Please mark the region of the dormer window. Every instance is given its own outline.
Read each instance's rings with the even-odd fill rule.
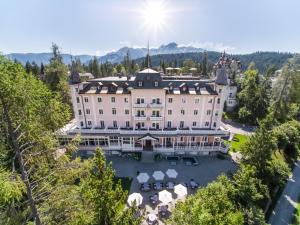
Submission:
[[[143,82],[141,81],[139,81],[138,84],[139,87],[142,87],[143,86]]]
[[[158,87],[158,81],[155,81],[154,84],[155,87]]]

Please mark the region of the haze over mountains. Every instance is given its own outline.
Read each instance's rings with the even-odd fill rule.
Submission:
[[[175,61],[179,64],[176,66],[181,66],[182,62],[187,59],[191,59],[197,62],[201,62],[203,58],[204,49],[191,46],[178,46],[175,42],[170,43],[156,48],[151,48],[150,51],[152,66],[159,66],[161,60],[168,62],[173,62]],[[257,68],[261,73],[265,72],[268,66],[273,66],[277,69],[281,68],[286,61],[294,55],[291,53],[267,52],[257,52],[249,54],[234,54],[231,56],[241,61],[243,70],[247,68],[250,62],[254,62]],[[135,59],[136,63],[141,64],[148,51],[148,48],[137,48],[123,47],[117,51],[108,53],[105,55],[97,57],[101,63],[109,62],[112,63],[119,63],[123,61],[124,57],[129,52],[131,59]],[[15,59],[25,65],[26,61],[35,62],[39,65],[40,63],[47,64],[52,56],[52,53],[14,53],[6,55],[10,59]],[[71,59],[79,58],[82,63],[86,64],[95,56],[89,55],[78,55],[62,54],[63,60],[65,64],[70,64]],[[211,51],[207,51],[208,60],[213,63],[217,61],[221,54],[220,52]]]
[[[105,62],[118,63],[123,60],[125,55],[129,52],[131,58],[134,59],[145,57],[148,51],[148,48],[137,48],[123,47],[117,51],[108,53],[105,55],[98,57],[100,62]],[[178,46],[176,43],[172,42],[166,45],[162,45],[157,48],[150,48],[150,55],[155,56],[153,55],[169,54],[192,53],[203,52],[204,49],[191,46]],[[5,55],[9,58],[14,60],[15,59],[24,64],[28,61],[31,62],[35,62],[38,64],[42,63],[47,64],[52,56],[52,53],[12,53]],[[95,56],[89,55],[78,55],[62,54],[63,59],[64,63],[69,64],[72,58],[79,58],[82,63],[86,63]]]

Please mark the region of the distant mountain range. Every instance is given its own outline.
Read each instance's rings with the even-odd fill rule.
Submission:
[[[129,52],[131,58],[134,59],[141,58],[146,56],[148,51],[147,48],[137,48],[123,47],[117,51],[108,53],[106,55],[100,56],[98,58],[100,62],[105,62],[118,63],[122,61],[128,52]],[[150,55],[152,56],[156,55],[169,54],[192,53],[196,53],[203,52],[204,49],[191,46],[178,46],[176,43],[172,42],[166,45],[162,45],[157,48],[150,48]],[[48,64],[51,57],[52,57],[52,53],[12,53],[5,55],[9,58],[13,60],[15,59],[24,64],[28,61],[31,62],[35,62],[38,64]],[[68,64],[71,62],[71,58],[79,58],[82,63],[87,63],[95,56],[89,55],[78,55],[62,54],[63,59],[64,63]]]
[[[151,48],[150,51],[152,66],[158,66],[161,60],[168,62],[172,62],[176,61],[179,67],[185,59],[192,59],[195,61],[202,62],[204,49],[191,46],[178,46],[176,43],[172,42],[166,45],[162,45],[157,48]],[[256,52],[249,54],[235,54],[231,56],[241,61],[244,70],[248,67],[249,63],[253,61],[261,73],[264,73],[267,67],[273,65],[278,69],[290,58],[294,55],[290,53],[266,52]],[[132,60],[133,58],[137,63],[141,64],[148,51],[147,48],[135,48],[123,47],[117,51],[108,53],[108,54],[98,57],[100,63],[106,62],[117,63],[122,62],[128,51]],[[24,64],[28,61],[31,62],[35,62],[39,65],[40,63],[47,64],[52,56],[52,53],[27,53],[23,54],[19,53],[14,53],[6,55],[9,59],[15,59]],[[79,58],[81,62],[86,64],[95,56],[89,55],[78,55],[62,54],[64,63],[70,64],[72,58]],[[207,54],[209,62],[216,63],[221,54],[220,52],[208,51]]]
[[[234,54],[230,56],[240,61],[241,62],[242,70],[246,70],[248,66],[251,62],[255,62],[255,66],[259,71],[261,73],[265,73],[269,66],[275,66],[275,69],[279,69],[286,63],[289,58],[293,57],[294,54],[289,53],[267,52],[257,52],[249,54]],[[166,63],[177,62],[177,65],[172,66],[181,66],[183,62],[187,59],[191,59],[197,62],[202,62],[204,52],[198,53],[191,53],[169,54],[157,55],[151,56],[151,67],[155,67],[159,66],[162,60],[166,62]],[[216,63],[221,56],[221,52],[208,51],[207,54],[208,61],[211,63]],[[136,63],[141,64],[145,58],[140,58],[135,60]]]

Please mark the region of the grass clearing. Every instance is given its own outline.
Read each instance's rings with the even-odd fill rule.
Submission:
[[[246,135],[238,134],[234,134],[234,135],[231,141],[229,141],[226,143],[230,145],[230,151],[235,152],[239,151],[240,148],[242,144],[243,144],[250,138]]]
[[[300,225],[300,201],[299,201],[298,200],[297,209],[296,207],[293,219],[292,225]],[[300,200],[300,197],[299,199]]]

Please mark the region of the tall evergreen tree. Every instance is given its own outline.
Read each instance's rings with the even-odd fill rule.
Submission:
[[[207,76],[208,75],[207,70],[207,52],[205,51],[203,55],[202,66],[202,75]]]

